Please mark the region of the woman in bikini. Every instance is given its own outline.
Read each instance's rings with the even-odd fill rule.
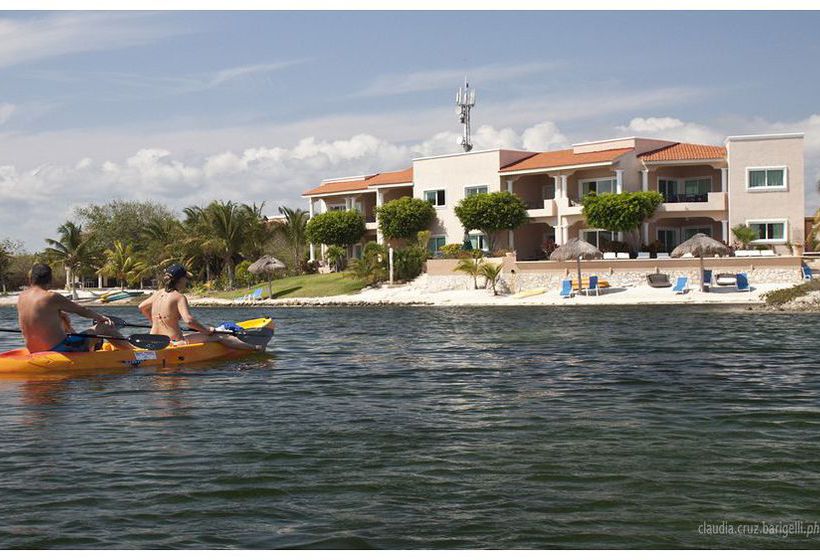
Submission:
[[[169,336],[174,344],[189,344],[205,342],[219,342],[231,348],[259,350],[258,347],[248,344],[229,334],[217,333],[214,327],[203,324],[194,318],[190,310],[187,298],[182,292],[186,287],[190,276],[184,267],[180,264],[172,264],[166,269],[163,280],[164,288],[156,292],[139,305],[139,311],[152,323],[151,334],[157,334]],[[183,335],[180,325],[180,320],[198,332]]]

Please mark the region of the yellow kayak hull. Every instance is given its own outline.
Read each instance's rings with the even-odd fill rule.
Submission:
[[[218,342],[186,344],[153,351],[137,349],[129,350],[118,350],[108,346],[96,352],[67,353],[49,352],[30,353],[25,349],[18,349],[0,354],[0,376],[12,374],[34,375],[48,373],[102,370],[112,371],[132,369],[138,367],[156,367],[161,368],[176,367],[186,364],[238,357],[250,354],[252,350],[239,350],[230,348]],[[269,333],[272,338],[274,327],[271,319],[266,318],[237,323],[241,327],[261,333]]]

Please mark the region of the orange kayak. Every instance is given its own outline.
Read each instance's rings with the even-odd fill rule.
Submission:
[[[72,353],[42,352],[31,354],[25,349],[16,349],[0,354],[0,376],[7,374],[34,374],[81,371],[104,370],[120,370],[141,367],[173,367],[185,364],[237,357],[249,354],[253,351],[232,349],[218,342],[201,343],[172,346],[159,350],[118,350],[106,344],[103,349],[95,352]],[[274,335],[274,327],[271,318],[263,318],[237,323],[256,339],[267,342]]]

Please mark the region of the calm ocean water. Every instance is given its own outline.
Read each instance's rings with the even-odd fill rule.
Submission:
[[[707,535],[705,526],[820,522],[820,375],[817,355],[820,316],[768,314],[712,308],[476,308],[271,309],[279,327],[269,355],[166,372],[138,370],[124,374],[92,374],[48,381],[0,381],[0,547],[239,547],[244,548],[317,547],[433,548],[444,547],[818,547],[820,536]],[[210,321],[247,318],[267,312],[224,309],[197,312]],[[0,327],[16,326],[14,310],[0,308]],[[20,345],[15,335],[0,334],[0,350]],[[135,312],[119,309],[116,314],[136,320]]]

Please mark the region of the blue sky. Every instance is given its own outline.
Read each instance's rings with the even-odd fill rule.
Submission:
[[[477,147],[505,146],[552,150],[577,141],[632,134],[718,144],[726,134],[806,131],[808,212],[820,204],[814,184],[820,176],[820,77],[812,70],[820,56],[820,13],[471,12],[310,12],[32,13],[4,12],[0,20],[0,237],[17,237],[36,249],[75,205],[117,197],[155,198],[178,208],[217,197],[265,202],[272,214],[280,204],[305,205],[298,195],[322,178],[404,167],[414,155],[454,151],[458,127],[452,106],[454,92],[466,72],[479,92],[474,116]]]

